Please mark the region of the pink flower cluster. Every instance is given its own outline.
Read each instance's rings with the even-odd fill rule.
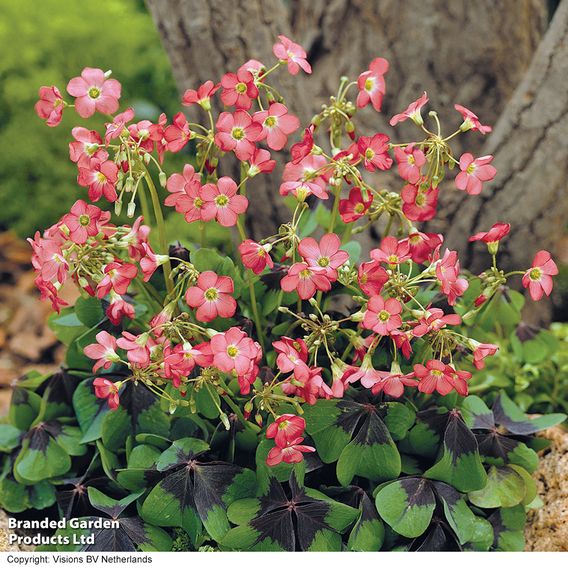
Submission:
[[[256,405],[256,422],[262,425],[261,411],[274,418],[265,433],[276,445],[268,453],[267,464],[296,463],[315,449],[304,444],[305,420],[292,414],[280,414],[279,405],[315,404],[319,399],[341,398],[356,383],[375,394],[399,399],[409,388],[425,394],[467,394],[471,372],[460,368],[461,364],[480,370],[499,347],[464,336],[461,323],[479,311],[517,273],[534,301],[550,294],[558,268],[547,251],[538,251],[530,268],[507,274],[497,268],[496,254],[511,225],[501,222],[469,239],[484,244],[493,259],[492,268],[478,275],[482,290],[467,313],[460,311],[469,284],[456,251],[446,248],[442,234],[424,232],[414,225],[436,216],[441,180],[456,165],[455,187],[475,196],[497,175],[492,156],[475,157],[467,152],[454,159],[449,143],[456,135],[469,131],[491,132],[469,108],[454,105],[463,120],[454,133],[444,137],[437,122],[432,132],[421,111],[429,101],[426,93],[390,119],[391,127],[408,120],[419,126],[421,140],[396,145],[385,132],[361,136],[352,121],[356,110],[369,106],[380,112],[386,92],[387,60],[376,57],[354,83],[342,82],[337,97],[332,97],[292,146],[278,188],[293,208],[292,220],[259,242],[247,237],[245,219],[252,193],[246,196],[248,179],[275,170],[273,153],[284,149],[301,125],[270,81],[271,72],[286,67],[290,74],[312,73],[304,48],[282,35],[272,49],[277,61],[271,68],[254,59],[232,72],[184,93],[181,104],[206,116],[205,124],[191,122],[184,113],[136,122],[133,108],[118,112],[122,86],[100,69],[86,68],[66,86],[73,103],[66,102],[57,87],[42,87],[35,111],[50,127],[59,124],[64,110],[73,106],[82,119],[99,112],[111,116],[102,133],[79,126],[73,128],[69,153],[78,170],[77,183],[86,189],[89,203],[81,199],[54,225],[31,240],[37,287],[58,312],[65,304],[59,290],[70,279],[87,295],[101,299],[110,323],[123,326],[113,334],[102,330],[84,353],[94,361],[94,393],[115,409],[120,404],[120,390],[127,381],[140,382],[169,398],[162,384],[178,389],[184,401],[188,390],[214,389],[221,397],[248,396],[241,419],[248,420]],[[158,192],[152,181],[152,167],[167,195],[164,201],[190,223],[199,222],[203,236],[207,222],[239,229],[236,245],[242,266],[198,271],[189,254],[181,259],[168,252]],[[139,216],[130,227],[111,224],[111,215],[92,203],[112,201],[118,214],[127,198],[127,216],[133,217],[144,184],[153,202],[161,255],[149,245],[149,229]],[[373,224],[384,236],[364,261],[356,264],[348,253],[351,236]],[[191,140],[196,161],[168,177],[162,167],[166,154],[187,151]],[[276,298],[280,312],[293,320],[286,330],[275,334],[277,317],[268,317],[255,297],[260,288],[264,298]],[[378,189],[368,182],[369,175],[395,168],[401,181],[399,192]],[[133,321],[138,293],[159,310],[147,324]],[[218,173],[220,159],[240,162],[240,181]],[[328,292],[348,297],[340,316],[324,300]],[[166,289],[164,296],[147,282],[163,264]],[[427,343],[428,355],[409,363],[417,346]],[[323,124],[330,142],[328,150],[318,145]],[[110,380],[117,367],[127,368],[124,381]],[[389,369],[376,369],[379,351],[387,357]],[[309,218],[312,203],[320,207],[322,222],[317,216]],[[357,89],[353,102],[347,97],[351,88]],[[318,200],[333,202],[328,211]],[[216,117],[213,110],[221,104],[225,107]]]

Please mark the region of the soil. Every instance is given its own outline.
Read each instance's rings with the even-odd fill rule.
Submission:
[[[529,512],[526,532],[526,551],[547,551],[564,552],[568,551],[568,431],[564,428],[559,426],[543,432],[542,436],[552,441],[551,447],[543,451],[539,467],[534,476],[537,481],[538,493],[543,502],[543,507]]]

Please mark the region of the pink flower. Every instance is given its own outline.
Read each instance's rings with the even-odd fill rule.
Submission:
[[[223,372],[228,373],[235,371],[238,376],[243,376],[250,372],[256,361],[259,349],[258,344],[237,327],[231,327],[228,331],[214,335],[210,343],[213,356],[213,365]]]
[[[424,314],[420,319],[417,325],[413,328],[412,333],[416,337],[422,337],[431,332],[435,332],[449,325],[459,325],[461,322],[461,317],[456,314],[444,314],[443,310],[436,308],[432,308],[427,311]]]
[[[252,107],[252,100],[257,98],[259,94],[258,88],[256,87],[253,75],[245,69],[240,68],[236,73],[227,73],[222,77],[221,84],[223,88],[221,95],[222,102],[227,106],[235,106],[237,109],[248,110]]]
[[[232,279],[227,276],[220,276],[211,271],[205,271],[200,274],[197,281],[197,285],[189,288],[186,293],[185,298],[188,305],[193,308],[197,308],[196,316],[199,321],[203,322],[207,322],[211,321],[217,317],[228,318],[233,316],[236,310],[237,305],[235,300],[231,295],[234,291],[234,284]]]
[[[290,153],[292,157],[292,163],[297,164],[310,154],[313,148],[314,142],[313,137],[314,127],[313,123],[312,125],[305,129],[304,134],[301,141],[291,146]]]
[[[34,283],[38,289],[40,293],[40,297],[42,301],[47,300],[51,302],[53,310],[60,314],[61,307],[68,306],[67,302],[58,296],[58,291],[52,282],[43,280],[41,276],[38,276],[34,281]]]
[[[87,129],[82,127],[76,127],[72,129],[72,135],[76,142],[69,143],[69,151],[71,161],[88,167],[89,161],[99,150],[102,143],[102,140],[100,136],[96,131]]]
[[[363,358],[360,367],[350,374],[344,381],[348,384],[352,384],[358,381],[366,388],[370,388],[380,380],[380,375],[374,368],[372,362],[372,356],[366,354]]]
[[[168,143],[165,137],[165,129],[167,121],[167,116],[163,113],[161,113],[157,124],[152,124],[149,128],[149,138],[155,143],[160,163],[163,163],[164,155],[167,148]]]
[[[329,280],[326,276],[325,268],[309,266],[306,262],[298,262],[291,266],[286,276],[283,277],[280,283],[282,290],[289,292],[296,290],[299,296],[302,300],[306,300],[314,296],[317,290],[328,291],[332,288]]]
[[[372,260],[372,261],[361,263],[358,269],[358,282],[361,289],[366,295],[371,296],[380,294],[385,283],[388,281],[389,277],[386,271],[377,260]]]
[[[82,200],[78,200],[71,208],[69,213],[62,218],[62,221],[69,230],[69,237],[75,244],[83,244],[87,242],[88,237],[96,236],[101,231],[100,222],[102,213],[101,209],[93,205],[88,204]]]
[[[461,171],[455,178],[456,187],[460,190],[465,191],[471,195],[477,195],[482,192],[483,183],[492,180],[495,176],[497,172],[494,166],[490,165],[494,156],[488,155],[475,159],[471,153],[465,153],[461,156],[459,164]]]
[[[253,121],[252,117],[244,110],[238,110],[233,113],[223,112],[220,114],[216,124],[215,144],[224,152],[233,151],[239,160],[244,161],[249,160],[255,152],[255,143],[262,135],[262,126]]]
[[[174,206],[177,212],[184,214],[185,219],[189,223],[200,220],[202,220],[202,210],[204,203],[201,193],[201,176],[195,172],[193,166],[186,164],[183,169],[183,174],[175,173],[170,176],[166,183],[166,187],[170,194],[166,198],[164,202],[166,206]]]
[[[116,164],[105,157],[101,157],[93,156],[86,164],[79,164],[78,184],[84,187],[88,187],[88,196],[91,201],[96,202],[103,196],[110,202],[117,201],[117,195],[115,187],[118,179],[118,168]]]
[[[262,129],[262,139],[266,138],[268,146],[273,150],[279,151],[286,145],[289,135],[296,131],[300,125],[299,119],[295,116],[288,113],[286,106],[280,103],[271,103],[268,110],[256,112],[253,116],[253,120],[261,125]]]
[[[426,163],[426,158],[423,152],[419,148],[415,148],[414,144],[410,144],[404,148],[395,147],[394,152],[398,167],[398,171],[401,178],[407,181],[411,184],[416,184],[421,178],[420,168]]]
[[[135,114],[134,110],[132,108],[128,108],[128,109],[121,113],[116,115],[111,123],[106,123],[106,127],[105,140],[106,144],[109,144],[111,140],[115,139],[122,135],[126,128],[126,124],[134,118]]]
[[[110,303],[105,312],[107,316],[113,325],[119,325],[124,317],[131,319],[134,319],[135,315],[135,311],[133,305],[125,301],[122,297],[111,290],[109,298]]]
[[[485,365],[484,360],[487,356],[492,356],[499,350],[499,346],[494,344],[483,343],[479,343],[473,340],[469,340],[474,344],[473,361],[474,366],[478,369],[483,369]]]
[[[252,270],[256,274],[260,274],[265,268],[267,266],[272,269],[274,265],[273,261],[269,254],[270,250],[270,245],[261,245],[252,240],[248,239],[239,244],[239,252],[244,266]]]
[[[273,47],[273,53],[279,60],[287,63],[289,73],[292,75],[298,74],[300,68],[309,74],[312,72],[311,66],[306,59],[307,55],[304,49],[299,45],[291,41],[290,39],[283,35],[278,35],[280,42],[275,44]]]
[[[87,118],[93,115],[96,111],[106,114],[112,114],[117,111],[121,94],[121,85],[116,79],[107,79],[104,72],[100,69],[86,67],[82,72],[80,77],[76,77],[70,80],[67,86],[67,92],[72,96],[76,98],[75,103],[75,107],[79,115],[83,118]]]
[[[408,184],[403,187],[401,191],[401,197],[403,201],[402,211],[407,218],[412,221],[427,221],[432,219],[436,214],[439,188],[430,188],[424,189],[415,185]]]
[[[370,298],[367,305],[367,309],[362,324],[364,328],[369,329],[380,335],[387,335],[392,331],[402,326],[402,320],[400,315],[402,311],[402,306],[399,301],[393,298],[389,298],[385,301],[382,297],[377,295]]]
[[[151,137],[151,129],[153,125],[149,120],[143,120],[133,124],[129,125],[128,128],[129,133],[133,140],[137,143],[139,147],[143,149],[147,152],[153,152],[155,144]]]
[[[418,99],[409,105],[405,111],[392,117],[390,121],[390,125],[393,126],[410,118],[419,126],[423,124],[423,120],[421,114],[421,109],[429,100],[426,92],[424,92],[422,96]]]
[[[144,282],[148,282],[158,267],[167,263],[169,259],[168,255],[155,254],[150,245],[146,243],[141,244],[146,255],[139,259],[139,263],[142,270]]]
[[[192,134],[187,120],[183,113],[180,112],[175,115],[173,119],[173,123],[165,128],[163,132],[163,137],[165,140],[168,151],[175,153],[180,151],[188,143],[192,136]]]
[[[354,222],[365,215],[369,209],[373,201],[372,195],[368,194],[368,198],[366,201],[363,197],[360,187],[353,187],[350,191],[348,199],[342,199],[339,203],[339,212],[344,223],[349,223]]]
[[[407,239],[410,250],[411,258],[416,264],[421,264],[432,258],[434,251],[442,245],[443,241],[443,237],[441,234],[425,233],[415,230],[410,233]]]
[[[54,240],[40,238],[39,233],[37,231],[34,240],[27,239],[33,249],[32,262],[33,267],[41,276],[43,280],[52,282],[55,278],[60,284],[66,280],[69,267],[68,263],[65,258],[60,244]]]
[[[316,195],[320,199],[328,199],[327,186],[327,181],[330,175],[325,171],[328,163],[325,157],[317,155],[309,155],[297,163],[289,162],[285,166],[282,178],[283,182],[280,187],[280,194],[285,196],[292,192],[298,200],[302,201],[312,194]]]
[[[285,447],[276,446],[271,449],[268,454],[266,460],[267,465],[272,466],[276,466],[282,462],[287,463],[298,463],[304,460],[303,453],[312,452],[316,451],[314,447],[302,445],[304,438],[300,437],[295,440],[291,441],[289,445]]]
[[[86,356],[97,361],[93,367],[93,373],[97,372],[99,368],[108,369],[115,362],[120,361],[120,358],[116,352],[117,345],[115,337],[105,331],[101,331],[96,336],[96,343],[90,344],[85,347],[83,351]]]
[[[522,283],[525,288],[528,288],[531,298],[535,301],[540,300],[545,293],[549,297],[553,287],[552,275],[553,276],[558,274],[558,267],[551,257],[551,255],[548,251],[542,250],[535,255],[531,268],[522,276]]]
[[[215,85],[212,81],[208,80],[196,90],[191,89],[187,89],[184,94],[182,100],[182,104],[188,107],[198,103],[203,109],[207,110],[211,109],[210,99],[220,87],[220,84]]]
[[[270,152],[264,149],[256,148],[248,161],[249,163],[248,176],[253,177],[261,173],[269,173],[273,171],[276,165],[276,161],[271,158]]]
[[[96,294],[98,298],[102,298],[109,293],[111,289],[118,295],[125,295],[132,280],[136,277],[138,270],[136,266],[132,264],[115,261],[106,265],[104,269],[104,276],[97,285]]]
[[[234,226],[237,222],[238,215],[244,213],[248,206],[248,202],[247,197],[237,194],[238,188],[236,182],[230,177],[224,176],[219,179],[217,184],[209,183],[203,186],[200,193],[204,203],[201,212],[201,217],[204,221],[217,220],[222,226],[227,227]]]
[[[491,127],[486,125],[482,125],[479,120],[478,116],[468,109],[458,104],[455,104],[454,107],[463,117],[463,122],[461,126],[460,125],[460,130],[464,132],[469,130],[478,131],[484,135],[492,131]]]
[[[37,115],[42,119],[46,120],[46,124],[51,127],[55,127],[61,122],[63,110],[65,105],[64,101],[58,88],[54,86],[42,86],[39,90],[39,98],[34,107]]]
[[[498,223],[493,225],[489,231],[485,232],[481,232],[477,233],[469,238],[469,242],[482,241],[489,245],[498,242],[503,238],[509,234],[510,230],[510,224],[502,223]]]
[[[377,371],[379,379],[372,387],[372,393],[375,395],[383,391],[385,394],[394,398],[400,398],[404,393],[404,387],[407,386],[416,387],[418,383],[414,376],[414,372],[403,374],[398,363],[393,363],[390,371]]]
[[[373,172],[377,169],[386,170],[392,166],[393,160],[388,154],[389,144],[389,136],[379,133],[371,137],[361,136],[357,143],[358,151],[363,159],[363,166],[369,171]]]
[[[387,72],[389,67],[388,61],[382,58],[376,58],[370,63],[369,70],[360,74],[357,81],[359,92],[356,101],[357,108],[363,108],[370,103],[377,112],[380,112],[384,95],[386,90],[384,76]]]
[[[193,347],[188,341],[178,344],[174,347],[168,346],[164,349],[164,376],[172,380],[173,386],[177,388],[180,386],[182,377],[187,377],[197,365],[204,367],[210,366],[213,362],[213,355],[209,343],[202,343]]]
[[[109,407],[112,410],[116,410],[119,406],[119,400],[118,387],[111,381],[107,379],[98,377],[94,379],[93,384],[96,397],[106,399]]]
[[[468,381],[472,374],[465,371],[458,371],[438,360],[429,360],[425,366],[420,364],[414,365],[414,373],[419,380],[418,389],[421,392],[430,394],[436,391],[443,396],[449,394],[452,390],[456,390],[461,396],[467,396],[468,392],[467,379]]]
[[[372,259],[392,265],[400,264],[409,260],[410,258],[410,250],[409,243],[403,240],[399,241],[393,236],[386,236],[381,243],[380,248],[371,250],[370,255]]]
[[[276,445],[281,448],[284,448],[301,436],[304,432],[306,424],[305,420],[298,416],[291,414],[284,414],[277,417],[268,427],[266,431],[266,438],[275,440]]]
[[[307,364],[307,348],[303,340],[295,340],[283,336],[281,340],[273,342],[273,346],[277,354],[277,358],[276,363],[279,370],[283,373],[288,373],[293,372],[294,376],[298,381],[305,382],[309,377],[310,370]]]
[[[463,278],[459,278],[460,269],[460,265],[456,251],[445,250],[444,257],[436,263],[436,276],[440,282],[442,292],[448,297],[448,303],[452,306],[455,304],[457,297],[461,296],[467,289],[469,285],[467,280]]]
[[[318,367],[309,369],[308,377],[298,382],[297,377],[293,385],[291,381],[284,381],[281,385],[282,391],[286,394],[290,396],[294,395],[303,398],[305,402],[313,406],[319,398],[330,399],[333,395],[332,389],[326,384],[321,375],[322,368]]]
[[[148,366],[150,362],[151,354],[151,350],[157,343],[152,339],[148,333],[144,333],[136,335],[126,331],[122,332],[123,337],[119,338],[117,342],[118,347],[127,351],[127,357],[129,362],[143,367]]]
[[[310,267],[323,268],[325,276],[332,282],[336,280],[338,276],[337,269],[349,259],[349,255],[346,251],[340,250],[341,242],[340,238],[335,233],[328,233],[322,237],[319,244],[316,240],[310,237],[305,238],[300,241],[298,248],[300,254]]]

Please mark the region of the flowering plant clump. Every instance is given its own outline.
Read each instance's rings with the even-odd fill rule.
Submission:
[[[369,105],[380,112],[389,62],[377,57],[355,82],[343,77],[337,92],[304,129],[272,82],[275,72],[312,73],[303,47],[280,35],[272,66],[252,59],[220,79],[186,91],[181,101],[189,113],[138,122],[133,109],[120,110],[121,84],[102,70],[87,68],[67,85],[68,99],[55,87],[41,87],[36,112],[52,127],[74,108],[81,118],[101,113],[106,124],[101,133],[78,126],[71,131],[70,156],[78,170],[79,199],[60,221],[30,241],[40,294],[53,304],[52,327],[68,347],[67,369],[52,377],[27,376],[15,391],[5,451],[12,455],[4,471],[1,504],[10,511],[9,487],[18,486],[28,509],[57,505],[62,516],[107,513],[114,498],[119,515],[143,530],[142,543],[127,534],[119,544],[125,549],[196,549],[204,545],[225,549],[267,550],[492,549],[519,548],[525,508],[536,496],[531,476],[539,443],[529,435],[564,418],[560,414],[529,420],[504,393],[491,393],[487,402],[467,394],[470,378],[499,347],[476,339],[475,321],[504,303],[518,311],[518,293],[508,289],[509,280],[519,274],[533,301],[550,294],[557,268],[548,251],[538,251],[532,266],[506,273],[498,267],[499,242],[510,230],[504,222],[470,238],[486,244],[491,266],[478,276],[462,270],[457,252],[446,248],[441,234],[423,232],[418,224],[435,217],[442,181],[455,170],[454,187],[476,196],[496,174],[492,156],[452,155],[451,140],[467,131],[491,132],[472,111],[455,104],[460,119],[454,132],[445,134],[434,110],[423,116],[427,93],[391,119],[391,126],[410,119],[418,127],[416,140],[393,143],[387,134],[360,135],[354,122],[357,110]],[[290,209],[290,218],[273,234],[252,240],[245,219],[255,192],[251,179],[274,171],[277,153],[286,148],[283,174],[274,184]],[[177,213],[200,230],[195,243],[183,231],[170,243],[167,223]],[[383,239],[360,262],[361,248],[353,237],[373,224]],[[167,154],[190,150],[182,172],[166,172]],[[59,291],[70,280],[80,289],[80,298],[69,308]],[[380,187],[380,172],[395,169],[399,176],[396,191]],[[226,231],[221,251],[207,245],[210,227]],[[132,224],[115,224],[105,206],[111,203],[116,216],[125,211]],[[216,115],[212,98],[225,108]],[[163,206],[175,210],[164,219]]]

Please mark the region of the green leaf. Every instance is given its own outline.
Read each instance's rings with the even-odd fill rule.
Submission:
[[[12,425],[22,431],[27,431],[37,416],[41,403],[41,397],[34,392],[19,387],[15,387],[12,392],[12,396],[9,411],[9,419]]]
[[[551,427],[561,423],[566,419],[566,414],[550,414],[532,419],[527,417],[512,401],[505,392],[501,392],[492,409],[495,417],[495,422],[507,428],[509,432],[519,435],[528,435]]]
[[[62,427],[56,423],[45,423],[35,428],[29,432],[23,442],[22,448],[14,464],[14,473],[19,481],[25,484],[31,484],[65,474],[71,468],[71,460],[68,453],[57,443],[55,439]]]
[[[435,507],[435,498],[431,484],[428,480],[421,478],[404,478],[384,486],[377,494],[375,501],[378,512],[384,521],[396,532],[408,538],[415,538],[423,534],[429,526]]]
[[[464,496],[457,491],[451,486],[441,482],[434,482],[435,492],[442,503],[446,519],[462,545],[470,541],[473,537],[473,533],[475,516],[467,504]]]
[[[475,437],[463,421],[460,415],[451,411],[448,415],[448,420],[444,435],[442,453],[438,461],[428,470],[423,475],[428,478],[446,482],[460,491],[465,492],[481,489],[485,485],[487,476],[480,457]]]
[[[150,433],[166,437],[169,435],[170,423],[168,415],[162,411],[158,397],[141,384],[128,383],[120,393],[121,404],[118,409],[110,412],[104,417],[101,430],[103,444],[110,450],[118,450],[123,448],[128,436],[140,433]]]
[[[100,324],[102,320],[106,317],[100,300],[95,297],[87,296],[89,297],[79,297],[74,304],[74,310],[78,320],[85,326],[88,328],[94,327]]]
[[[467,548],[476,551],[488,551],[492,544],[494,539],[493,527],[488,520],[478,516],[475,516],[472,525],[472,536]]]
[[[154,478],[151,471],[155,466],[160,455],[160,451],[156,447],[142,443],[141,445],[135,446],[128,456],[127,469],[117,472],[117,482],[128,490],[135,491],[147,486],[150,481]]]
[[[508,466],[501,467],[491,466],[488,472],[487,483],[482,489],[468,493],[468,498],[472,504],[482,508],[512,507],[522,502],[526,494],[526,486],[524,477],[512,468]]]
[[[20,444],[20,436],[22,435],[22,431],[15,427],[10,424],[0,424],[0,452],[8,453],[15,448]]]
[[[73,395],[73,406],[77,420],[83,434],[82,439],[83,443],[91,442],[99,439],[102,435],[102,427],[105,416],[111,411],[105,401],[98,398],[94,395],[93,378],[81,382],[77,387]]]
[[[525,546],[524,534],[524,530],[526,519],[525,509],[522,505],[518,505],[510,508],[502,508],[495,511],[488,519],[493,528],[494,534],[493,549],[499,551],[523,551]]]

